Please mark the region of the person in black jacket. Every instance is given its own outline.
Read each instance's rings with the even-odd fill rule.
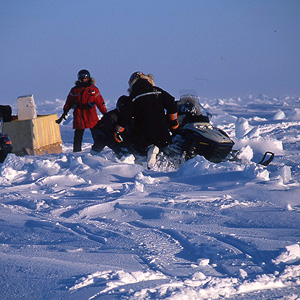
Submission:
[[[118,110],[117,108],[107,112],[97,123],[91,130],[94,143],[91,148],[90,152],[93,156],[101,152],[105,146],[109,147],[116,155],[119,159],[121,156],[125,155],[127,151],[125,143],[118,143],[114,138],[114,132],[117,125],[118,114]]]
[[[160,150],[168,145],[171,141],[171,137],[169,129],[176,130],[179,125],[177,119],[177,106],[174,97],[162,89],[154,85],[153,79],[153,75],[146,75],[141,72],[134,72],[129,79],[129,96],[121,96],[118,101],[118,106],[119,114],[116,128],[114,136],[116,141],[122,143],[122,134],[129,125],[129,142],[140,155],[147,155],[147,160],[153,160]]]

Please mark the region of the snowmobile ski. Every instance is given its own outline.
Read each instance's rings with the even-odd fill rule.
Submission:
[[[266,166],[270,164],[270,161],[271,163],[274,157],[274,153],[269,151],[266,151],[264,155],[260,162],[257,163],[260,164],[264,166]]]
[[[263,156],[261,160],[256,164],[259,164],[264,166],[268,166],[271,163],[274,158],[274,153],[270,151],[266,151]],[[239,150],[232,150],[229,155],[231,156],[226,160],[235,162],[240,163],[242,162],[242,159],[238,158]]]

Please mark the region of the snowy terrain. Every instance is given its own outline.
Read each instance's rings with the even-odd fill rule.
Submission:
[[[235,149],[241,149],[242,164],[228,162],[213,164],[200,157],[190,160],[177,169],[165,168],[148,170],[142,165],[133,163],[131,159],[117,161],[107,147],[99,156],[90,156],[89,151],[92,141],[90,135],[86,132],[83,153],[71,153],[73,134],[71,117],[60,126],[63,140],[63,153],[40,156],[18,157],[11,153],[0,167],[0,294],[2,300],[13,300],[68,299],[72,300],[95,299],[235,299],[300,299],[300,155],[300,97],[275,98],[259,95],[241,99],[203,99],[202,103],[213,115],[212,123],[225,130],[235,142]],[[57,100],[37,104],[37,114],[61,113],[64,101]],[[275,152],[276,158],[267,168],[257,164],[263,152],[268,150]],[[113,103],[108,103],[108,108],[113,108]]]

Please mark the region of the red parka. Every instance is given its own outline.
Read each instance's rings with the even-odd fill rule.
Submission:
[[[70,109],[74,108],[73,115],[73,129],[83,129],[92,128],[96,125],[99,120],[96,107],[99,109],[102,114],[105,114],[107,111],[104,100],[100,93],[99,89],[95,85],[95,81],[92,77],[87,84],[82,84],[81,82],[77,81],[75,86],[71,90],[68,96],[65,104],[63,109],[66,114]]]

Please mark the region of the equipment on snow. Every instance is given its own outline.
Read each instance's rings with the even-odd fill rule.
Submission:
[[[260,162],[257,163],[265,166],[266,166],[272,161],[274,157],[274,153],[269,151],[266,151],[264,155]]]
[[[12,152],[12,143],[8,135],[3,133],[0,133],[0,163],[3,163],[8,154]]]
[[[186,95],[181,97],[178,103],[178,115],[179,127],[172,139],[172,144],[163,151],[168,155],[172,155],[172,153],[179,155],[184,155],[184,161],[188,160],[198,155],[205,157],[209,161],[216,163],[226,160],[226,159],[233,147],[234,143],[224,131],[213,126],[210,122],[211,114],[202,106],[201,106],[193,95]]]
[[[3,163],[8,154],[12,152],[12,144],[11,140],[7,134],[2,133],[3,125],[3,121],[7,119],[5,114],[0,114],[0,163]],[[10,107],[8,106],[3,106],[1,107],[4,108],[5,113],[7,111],[7,107]],[[10,117],[11,115],[11,109],[12,108],[8,109]],[[3,117],[4,115],[4,119]]]
[[[202,156],[209,161],[216,163],[229,160],[230,161],[240,161],[238,158],[238,151],[232,149],[235,143],[223,130],[213,126],[210,122],[212,116],[199,102],[196,96],[190,95],[183,95],[178,102],[178,115],[179,127],[172,139],[172,143],[163,150],[164,154],[171,156],[181,156],[185,162],[186,161],[198,155]],[[259,164],[266,166],[274,159],[274,153],[267,151],[264,155]]]
[[[2,117],[3,122],[10,122],[12,119],[12,110],[11,106],[7,105],[0,105],[0,120]]]

